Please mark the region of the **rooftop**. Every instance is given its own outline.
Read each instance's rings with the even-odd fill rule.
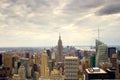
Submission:
[[[74,56],[65,56],[65,59],[78,59],[78,57]]]

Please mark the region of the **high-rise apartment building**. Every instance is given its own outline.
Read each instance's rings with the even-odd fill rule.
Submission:
[[[41,77],[49,77],[49,73],[48,62],[48,57],[46,53],[47,52],[43,52],[42,54],[41,52],[41,68],[40,66],[41,70]]]
[[[62,54],[63,49],[61,37],[59,34],[58,46],[58,51],[57,60],[58,62],[62,62],[63,59]]]
[[[97,48],[96,61],[96,66],[99,66],[100,63],[108,62],[108,48],[106,44],[102,43],[102,44],[99,45],[99,44],[96,46]]]
[[[79,61],[78,57],[72,56],[65,56],[64,69],[65,80],[78,80],[78,73],[79,65]]]

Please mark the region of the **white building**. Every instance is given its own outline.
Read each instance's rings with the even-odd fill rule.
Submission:
[[[108,62],[108,49],[107,45],[103,43],[104,44],[98,45],[98,48],[96,58],[96,65],[98,68],[100,63]]]
[[[65,80],[78,80],[78,66],[79,68],[78,64],[79,66],[79,61],[78,57],[72,56],[65,56],[65,61],[64,68],[65,76]]]

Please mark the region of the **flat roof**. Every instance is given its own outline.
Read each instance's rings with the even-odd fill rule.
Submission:
[[[90,72],[87,68],[86,71],[89,75],[90,74],[106,74],[107,72],[100,68],[100,71],[98,72]]]
[[[74,56],[65,56],[65,59],[78,59],[78,57]]]

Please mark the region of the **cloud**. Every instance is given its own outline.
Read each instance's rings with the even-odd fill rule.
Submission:
[[[105,6],[99,10],[96,14],[99,15],[108,15],[120,13],[120,3],[116,3],[118,4],[113,4]]]
[[[97,10],[95,14],[100,16],[107,15],[117,14],[120,13],[120,1],[118,0],[106,0],[104,4],[101,5],[100,9]]]
[[[119,31],[117,31],[119,23],[120,15],[116,14],[111,16],[112,12],[113,9],[119,8],[118,4],[113,0],[109,1],[105,0],[1,0],[0,3],[0,39],[1,37],[0,44],[2,46],[44,46],[42,45],[48,46],[55,45],[57,44],[58,36],[58,35],[60,31],[63,41],[63,45],[70,45],[89,44],[91,45],[94,40],[97,36],[97,29],[100,24],[103,34],[105,34],[105,37],[109,37],[112,36],[112,33],[110,36],[105,32],[109,31],[116,30],[116,33],[113,33],[117,36],[119,36]],[[106,14],[108,9],[109,10],[111,11],[111,14],[107,15]],[[116,9],[113,13],[117,13]],[[102,15],[106,15],[106,16],[100,16]],[[115,27],[116,29],[113,28]]]

